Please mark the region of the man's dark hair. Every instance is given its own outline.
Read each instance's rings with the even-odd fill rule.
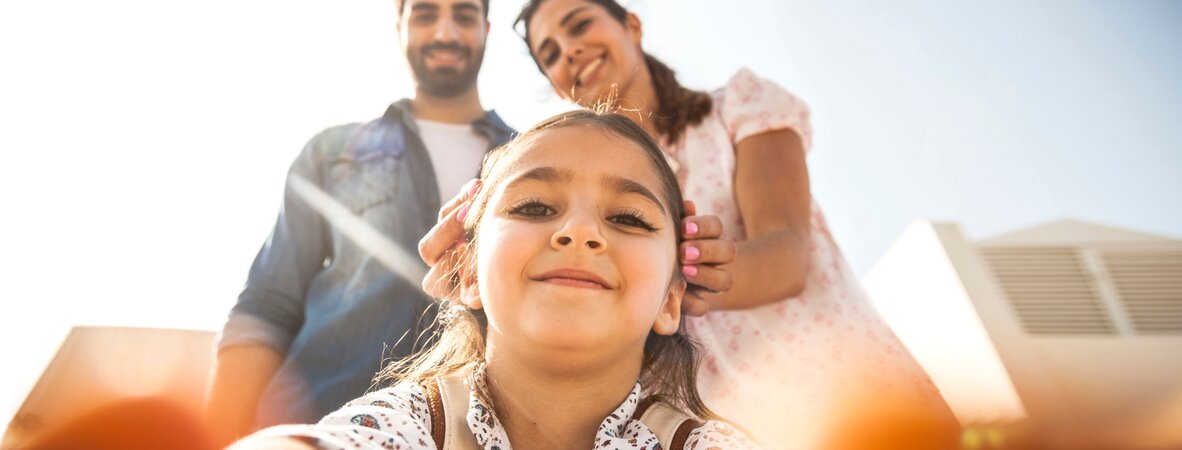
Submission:
[[[489,12],[489,4],[490,0],[481,0],[483,11],[485,21],[487,21]],[[395,0],[397,8],[399,15],[403,14],[407,0]]]

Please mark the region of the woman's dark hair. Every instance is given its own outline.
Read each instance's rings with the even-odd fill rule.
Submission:
[[[678,142],[687,127],[698,124],[712,109],[712,98],[708,93],[689,89],[680,85],[673,70],[647,52],[643,52],[657,98],[658,106],[654,113],[653,118],[658,132],[667,139],[670,144]],[[532,50],[529,31],[529,25],[537,9],[544,0],[528,0],[513,24],[515,28],[522,24],[524,29],[522,36],[538,69],[545,75],[545,71]],[[614,0],[585,0],[602,7],[614,18],[622,24],[626,23],[628,12],[624,7]]]
[[[482,187],[473,200],[464,227],[469,242],[461,255],[459,266],[474,270],[474,252],[480,241],[480,226],[495,187],[504,181],[505,173],[500,163],[547,131],[572,126],[591,127],[635,145],[643,151],[660,181],[660,195],[669,209],[672,226],[676,229],[685,212],[677,179],[659,147],[639,125],[622,115],[588,110],[577,110],[556,115],[543,121],[487,154],[481,169]],[[437,376],[444,376],[470,368],[482,366],[485,346],[486,323],[483,311],[474,311],[466,307],[459,297],[458,290],[453,290],[452,294],[440,299],[439,314],[440,326],[432,338],[434,345],[415,356],[395,362],[385,368],[379,376],[401,382],[425,383]],[[698,392],[696,375],[700,364],[699,348],[685,333],[683,316],[682,325],[673,335],[661,335],[651,331],[645,341],[641,380],[647,393],[689,411],[701,418],[717,417],[705,406]],[[675,265],[671,278],[685,279]],[[683,239],[675,232],[677,243],[671,251],[675,252]],[[488,401],[492,400],[486,393],[478,391]]]

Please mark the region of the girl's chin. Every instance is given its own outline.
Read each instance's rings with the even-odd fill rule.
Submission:
[[[604,331],[602,325],[598,326],[584,323],[572,323],[568,321],[556,322],[535,326],[529,332],[530,338],[542,345],[563,346],[592,346],[609,336]]]
[[[529,341],[531,346],[557,351],[579,352],[606,348],[618,345],[618,337],[606,331],[602,326],[594,326],[590,324],[573,324],[568,322],[560,323],[556,322],[537,326],[527,330],[523,330],[527,341]]]

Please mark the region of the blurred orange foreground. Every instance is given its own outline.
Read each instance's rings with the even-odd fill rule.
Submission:
[[[14,417],[0,444],[0,450],[33,449],[135,449],[143,448],[204,449],[209,446],[199,420],[204,390],[211,365],[214,333],[205,331],[112,327],[74,327]]]

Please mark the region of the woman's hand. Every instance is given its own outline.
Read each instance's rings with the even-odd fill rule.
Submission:
[[[733,284],[733,275],[722,266],[733,262],[736,256],[736,245],[732,241],[722,238],[722,223],[716,216],[696,216],[696,207],[692,201],[685,201],[686,216],[681,222],[680,231],[684,240],[678,251],[683,273],[689,283],[683,303],[683,312],[692,315],[701,315],[710,310],[712,297],[730,289]],[[431,268],[421,284],[425,292],[435,298],[442,298],[453,292],[456,287],[453,276],[458,260],[455,250],[464,243],[463,221],[480,186],[480,180],[472,180],[453,198],[441,208],[436,225],[421,239],[418,246],[420,257]]]
[[[715,216],[697,216],[694,202],[686,200],[685,205],[686,216],[682,221],[680,230],[683,240],[679,250],[679,259],[682,265],[682,271],[689,283],[682,304],[682,309],[686,314],[700,316],[711,310],[712,301],[715,296],[730,289],[734,280],[733,274],[721,266],[734,262],[738,249],[733,241],[722,238],[723,227],[720,219]]]
[[[453,275],[458,261],[457,249],[465,242],[463,222],[471,205],[471,201],[481,186],[480,180],[474,179],[467,182],[458,194],[441,207],[436,224],[420,241],[418,246],[420,257],[430,268],[422,283],[423,290],[432,298],[444,298],[457,288]]]

